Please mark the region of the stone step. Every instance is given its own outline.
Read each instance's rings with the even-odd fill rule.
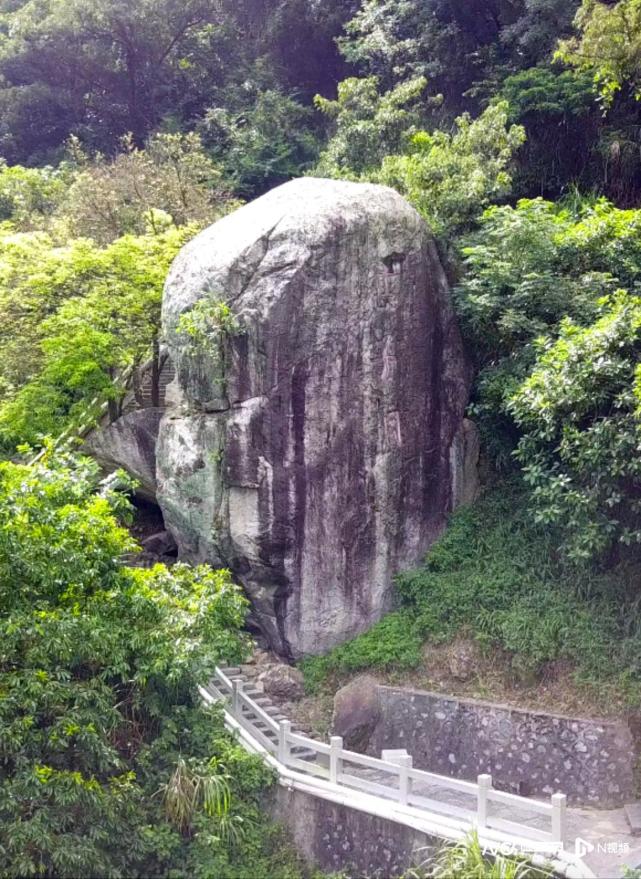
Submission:
[[[234,675],[238,675],[242,672],[239,667],[221,667],[220,669],[224,675],[228,677]]]
[[[276,706],[270,703],[271,704],[264,704],[261,706],[263,710],[266,713],[273,716],[278,715],[282,715],[282,713],[278,706]],[[259,705],[258,700],[255,700]]]
[[[265,736],[275,742],[278,740],[278,734],[265,724],[255,723],[252,725],[261,732]]]
[[[296,747],[291,749],[291,753],[296,759],[305,760],[315,759],[316,755],[315,751],[311,749],[302,747]]]

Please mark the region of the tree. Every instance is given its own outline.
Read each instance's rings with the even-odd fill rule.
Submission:
[[[220,77],[221,63],[211,42],[220,23],[220,5],[214,0],[96,0],[89,4],[81,0],[23,0],[0,17],[0,71],[12,92],[13,114],[21,106],[34,112],[45,97],[64,108],[68,123],[58,143],[72,132],[98,137],[98,146],[109,147],[121,136],[131,131],[139,146],[167,113],[175,113],[180,104],[191,96],[189,72],[194,64],[205,65],[210,82]],[[40,147],[38,143],[29,143],[23,132],[16,130],[17,141],[11,158],[23,159]]]
[[[318,139],[311,130],[312,111],[291,98],[276,90],[252,91],[245,96],[248,106],[239,109],[222,106],[208,108],[198,126],[204,144],[220,164],[225,179],[229,181],[234,191],[243,196],[258,195],[305,172],[317,157],[319,146]]]
[[[270,868],[270,832],[259,812],[258,799],[271,777],[257,758],[250,757],[225,734],[219,712],[206,711],[199,703],[197,685],[206,680],[216,662],[242,660],[249,642],[242,631],[247,603],[227,572],[181,565],[146,570],[123,567],[119,557],[134,544],[121,522],[130,508],[123,497],[97,485],[97,467],[86,459],[48,458],[35,467],[0,463],[0,721],[0,818],[4,830],[0,862],[2,875],[41,875],[63,877],[170,875],[185,871],[193,876],[265,874]],[[282,847],[284,876],[297,875]],[[204,799],[193,793],[194,785],[208,793]]]
[[[0,151],[10,163],[55,160],[68,136],[75,133],[89,149],[113,153],[121,137],[131,132],[135,146],[142,147],[148,136],[158,130],[192,130],[210,107],[225,107],[232,115],[250,112],[254,93],[278,92],[307,105],[315,93],[330,94],[347,70],[334,42],[345,20],[356,10],[356,0],[232,0],[92,0],[16,0],[0,14],[0,110]]]
[[[4,351],[0,387],[5,396],[0,409],[0,443],[10,454],[21,442],[40,443],[45,434],[56,435],[79,418],[85,418],[87,405],[97,394],[107,397],[120,393],[113,381],[116,372],[148,358],[159,328],[162,289],[168,268],[180,247],[196,231],[192,226],[139,237],[125,236],[103,250],[87,239],[72,240],[65,248],[57,248],[44,232],[0,235],[0,248],[3,258],[0,264],[0,337]]]
[[[523,0],[518,16],[514,22],[503,27],[500,40],[511,49],[511,66],[517,69],[524,69],[549,61],[559,39],[565,35],[571,36],[573,29],[573,19],[582,0]]]
[[[380,77],[383,87],[389,88],[400,81],[419,76],[425,77],[432,92],[443,94],[442,117],[450,121],[463,110],[478,112],[483,106],[478,99],[497,92],[497,83],[507,74],[546,60],[561,35],[570,31],[572,16],[580,0],[474,0],[464,3],[454,3],[443,0],[368,0],[346,27],[347,36],[339,42],[345,57],[366,73]],[[429,122],[426,114],[422,124]]]
[[[603,119],[595,98],[591,75],[579,71],[560,69],[559,65],[546,65],[526,69],[506,78],[501,87],[501,98],[508,102],[510,121],[524,126],[527,135],[525,144],[517,155],[514,188],[519,194],[536,195],[553,198],[566,193],[573,187],[589,189],[597,182],[610,181],[611,173],[605,165],[602,147]],[[550,132],[554,132],[554,143],[551,144]]]
[[[345,28],[349,36],[341,41],[341,48],[348,60],[359,65],[369,74],[379,76],[384,87],[389,88],[400,81],[418,77],[426,78],[432,90],[444,95],[447,111],[454,114],[469,106],[462,95],[477,81],[484,78],[483,48],[499,39],[501,7],[508,8],[501,0],[477,0],[464,4],[453,4],[444,0],[368,0]]]
[[[535,342],[538,337],[556,338],[565,317],[578,326],[589,326],[598,317],[598,301],[623,285],[634,292],[641,287],[641,212],[618,210],[606,201],[554,204],[538,199],[520,201],[517,206],[490,207],[482,217],[479,230],[468,236],[463,251],[466,272],[455,290],[456,306],[469,349],[473,353],[478,371],[473,394],[473,411],[480,424],[490,455],[505,468],[511,466],[513,449],[520,437],[523,427],[515,422],[511,399],[531,373],[538,356]]]
[[[57,214],[68,236],[91,238],[100,244],[106,244],[123,235],[162,231],[172,224],[182,226],[190,224],[208,225],[239,204],[231,199],[222,181],[221,171],[204,152],[198,134],[156,134],[150,138],[144,149],[136,148],[130,136],[123,138],[122,151],[112,161],[99,156],[91,162],[75,141],[72,145],[73,154],[81,168],[59,206]]]
[[[378,174],[373,175],[376,180],[396,188],[409,199],[427,220],[436,234],[453,234],[463,230],[478,217],[484,206],[509,194],[511,186],[510,170],[514,154],[523,142],[525,136],[521,126],[507,126],[507,106],[504,102],[492,105],[477,119],[473,120],[467,115],[457,118],[453,134],[437,130],[432,133],[420,132],[414,135],[405,154],[385,156]]]
[[[637,99],[641,99],[641,0],[621,0],[613,5],[595,0],[583,0],[582,6],[577,13],[575,23],[580,35],[561,42],[557,55],[561,60],[578,68],[592,73],[605,107],[611,107],[617,93],[627,88]]]
[[[511,410],[523,434],[517,453],[532,493],[539,522],[561,526],[565,534],[564,547],[569,557],[579,562],[599,558],[613,561],[612,550],[618,548],[613,560],[619,560],[622,547],[635,546],[637,558],[641,535],[641,423],[639,416],[641,401],[641,298],[620,290],[599,303],[599,316],[593,324],[584,328],[567,319],[562,322],[558,338],[546,338],[537,343],[537,362],[533,371],[511,399]]]
[[[381,95],[376,76],[363,79],[351,78],[339,83],[337,99],[333,102],[318,95],[315,100],[317,107],[327,116],[333,120],[334,131],[325,149],[322,153],[315,171],[318,176],[351,177],[370,174],[376,170],[385,156],[401,150],[414,132],[419,121],[418,102],[426,86],[424,78],[408,80]]]
[[[27,168],[20,166],[9,166],[0,159],[0,223],[8,223],[22,231],[44,228],[49,222],[51,217],[65,196],[70,182],[73,178],[73,171],[68,164],[63,164],[56,168],[49,166],[42,168]]]

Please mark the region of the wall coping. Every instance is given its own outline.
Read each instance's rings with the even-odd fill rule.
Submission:
[[[623,716],[619,718],[595,717],[570,715],[547,711],[537,708],[524,708],[520,706],[513,706],[508,703],[494,702],[467,697],[459,697],[451,694],[410,687],[405,687],[379,683],[377,685],[378,689],[388,690],[404,694],[430,697],[444,701],[448,701],[460,704],[501,710],[522,715],[531,715],[578,723],[617,726],[623,725],[629,730],[628,719]]]

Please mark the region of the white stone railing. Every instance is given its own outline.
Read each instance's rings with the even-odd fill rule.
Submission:
[[[511,841],[522,850],[562,852],[566,836],[566,795],[554,793],[548,802],[530,799],[494,789],[490,774],[479,775],[476,782],[460,780],[418,769],[412,766],[412,757],[404,752],[384,751],[380,759],[344,749],[342,737],[332,736],[327,744],[292,731],[290,720],[276,721],[245,691],[242,679],[229,677],[218,668],[209,687],[201,691],[205,698],[224,700],[227,713],[275,760],[278,767],[326,781],[332,786],[361,792],[407,808],[409,812],[454,819],[462,826],[496,833],[501,840]],[[497,810],[512,813],[531,813],[545,817],[550,828],[545,830],[522,821],[511,820],[496,814]],[[451,798],[468,800],[468,806],[448,802],[447,797]]]

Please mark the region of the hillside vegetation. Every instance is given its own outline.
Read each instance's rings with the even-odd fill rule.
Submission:
[[[399,608],[362,637],[304,665],[309,685],[317,690],[356,670],[420,666],[425,644],[443,643],[463,633],[506,653],[516,675],[540,676],[552,661],[568,662],[597,705],[622,697],[630,708],[641,702],[641,636],[638,619],[641,530],[641,0],[322,0],[8,0],[0,5],[0,604],[0,804],[2,876],[95,876],[298,877],[302,870],[277,828],[265,820],[262,797],[273,779],[225,734],[220,716],[198,705],[195,687],[216,661],[241,661],[248,648],[245,600],[227,572],[183,567],[130,570],[119,561],[132,548],[128,497],[102,484],[94,466],[71,449],[53,450],[52,441],[122,398],[122,375],[157,356],[162,284],[174,255],[199,229],[281,182],[305,174],[380,182],[400,191],[430,223],[447,270],[474,375],[470,414],[481,430],[486,484],[481,501],[457,514],[420,569],[398,573]]]

